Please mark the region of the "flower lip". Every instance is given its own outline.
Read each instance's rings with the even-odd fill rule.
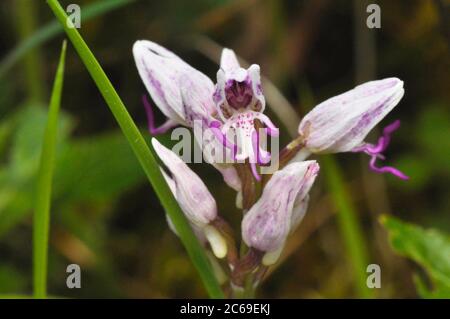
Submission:
[[[392,123],[384,128],[382,136],[378,140],[377,144],[365,143],[353,149],[352,152],[363,152],[370,156],[369,166],[371,170],[377,173],[389,173],[403,180],[407,180],[410,178],[395,167],[387,166],[378,167],[376,164],[377,159],[385,160],[385,156],[382,154],[387,148],[390,143],[391,139],[391,134],[400,127],[400,120],[397,120]]]

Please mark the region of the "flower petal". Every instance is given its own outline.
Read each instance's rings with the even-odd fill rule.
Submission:
[[[309,195],[307,195],[303,198],[302,198],[298,195],[297,198],[294,204],[293,210],[291,218],[291,226],[290,233],[293,233],[297,228],[299,226],[305,215],[308,207],[309,199]]]
[[[172,174],[172,179],[175,184],[176,194],[175,196],[183,211],[186,215],[190,222],[199,227],[204,227],[217,217],[217,208],[215,200],[208,190],[206,186],[200,178],[176,155],[153,138],[152,140],[152,144],[157,154]]]
[[[145,40],[135,42],[133,49],[133,53],[139,73],[146,87],[155,103],[167,117],[182,125],[190,126],[193,117],[200,118],[214,111],[214,102],[211,97],[214,92],[214,85],[208,77],[185,62],[176,55],[163,47],[153,42]],[[188,91],[193,93],[186,94]]]
[[[235,70],[239,69],[240,67],[238,60],[233,50],[226,48],[225,47],[222,51],[220,63],[220,68],[224,70],[226,72],[232,72]]]

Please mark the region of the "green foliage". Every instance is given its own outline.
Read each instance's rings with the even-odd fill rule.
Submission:
[[[448,160],[450,157],[450,140],[448,137],[448,129],[450,126],[450,115],[443,102],[437,102],[424,105],[425,112],[420,113],[419,117],[416,122],[411,124],[412,134],[405,143],[410,143],[415,142],[418,146],[411,151],[402,153],[397,159],[394,165],[404,171],[411,175],[411,179],[406,183],[397,182],[396,184],[407,188],[411,190],[421,189],[433,182],[435,177],[450,176],[450,163]]]
[[[433,290],[429,290],[424,282],[417,275],[415,278],[417,288],[420,295],[425,298],[450,298],[450,236],[433,229],[429,230],[425,230],[418,226],[400,221],[400,220],[390,216],[382,216],[381,221],[388,231],[392,247],[400,254],[413,260],[423,267],[429,275],[434,288]]]
[[[69,201],[73,202],[105,199],[119,194],[135,184],[144,180],[145,176],[140,168],[139,164],[128,146],[126,141],[119,132],[113,132],[100,135],[93,138],[86,138],[73,140],[67,143],[63,146],[57,167],[57,180],[55,181],[59,194],[63,197],[65,202]]]
[[[29,37],[28,37],[21,42],[4,58],[0,62],[0,79],[22,58],[33,49],[44,43],[64,31],[62,27],[57,21],[52,21],[36,31]],[[82,22],[85,22],[93,18],[130,3],[135,0],[104,0],[102,1],[97,1],[92,4],[83,7]]]
[[[26,281],[24,276],[17,270],[13,266],[5,264],[0,264],[0,294],[3,294],[14,292],[22,291],[26,286]]]
[[[75,121],[66,113],[62,112],[59,118],[57,152],[53,194],[56,203],[77,204],[107,200],[113,200],[123,191],[134,187],[144,181],[145,177],[138,163],[122,135],[118,132],[111,132],[89,137],[75,138],[68,137]],[[30,212],[32,208],[33,187],[39,162],[40,144],[36,142],[43,138],[47,115],[43,108],[36,106],[30,106],[0,122],[0,129],[7,126],[9,133],[9,138],[4,140],[5,148],[6,163],[0,169],[0,236],[24,219]]]
[[[346,250],[350,266],[354,275],[354,284],[359,296],[363,298],[369,298],[373,296],[371,290],[368,289],[366,282],[366,268],[368,264],[368,258],[366,245],[363,233],[357,217],[356,209],[353,204],[347,191],[341,171],[333,156],[326,155],[321,157],[321,165],[323,173],[326,179],[327,186],[331,193],[334,204],[338,211],[337,217],[342,237]]]

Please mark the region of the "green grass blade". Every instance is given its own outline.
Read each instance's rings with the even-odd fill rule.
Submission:
[[[341,235],[343,238],[347,254],[352,268],[352,272],[355,283],[355,287],[360,298],[369,298],[373,297],[372,291],[367,286],[366,282],[367,276],[366,269],[368,265],[368,260],[367,249],[362,231],[357,218],[357,214],[348,193],[340,170],[334,158],[328,154],[321,157],[321,168],[325,177],[328,188],[331,192],[332,197],[338,211],[337,217]]]
[[[64,31],[63,27],[59,23],[58,21],[52,21],[39,29],[30,36],[21,42],[4,58],[0,61],[0,79],[4,77],[11,68],[32,49],[44,43]],[[120,7],[135,1],[136,0],[101,0],[82,8],[82,13],[81,15],[82,23]]]
[[[43,79],[42,56],[40,51],[36,48],[27,52],[24,57],[24,61],[23,65],[28,97],[30,102],[42,102],[45,97],[46,88]],[[15,22],[18,35],[21,40],[25,40],[33,33],[37,23],[37,2],[32,2],[25,0],[16,0],[15,5],[16,17]]]
[[[46,294],[48,247],[49,228],[50,218],[50,209],[52,182],[54,168],[56,139],[58,119],[63,83],[64,68],[66,47],[66,42],[64,42],[62,48],[60,59],[56,74],[50,102],[47,124],[41,153],[37,184],[35,210],[33,221],[33,258],[34,298],[45,298]]]
[[[163,177],[160,171],[157,163],[146,142],[126,109],[122,101],[98,62],[76,29],[66,27],[67,15],[57,0],[48,0],[47,2],[60,22],[64,27],[67,34],[98,88],[118,123],[121,129],[133,150],[163,206],[165,210],[169,215],[194,265],[198,271],[209,294],[213,298],[223,298],[223,293],[214,275],[212,268],[202,247],[195,236],[189,224],[178,205]]]

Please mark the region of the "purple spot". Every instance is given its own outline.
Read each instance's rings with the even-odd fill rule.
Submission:
[[[213,99],[216,104],[220,102],[221,98],[220,90],[221,89],[217,88],[214,93],[213,95]]]
[[[259,82],[256,88],[258,90],[256,91],[257,95],[261,95],[263,94],[262,89],[262,87],[260,83]]]
[[[229,105],[233,108],[237,110],[242,108],[246,108],[251,102],[253,98],[253,93],[250,80],[246,78],[246,80],[240,82],[235,80],[230,80],[226,82],[225,89],[225,93],[226,99]]]
[[[157,95],[167,103],[165,99],[165,95],[161,84],[154,76],[152,71],[148,69],[146,64],[145,64],[143,60],[143,64],[145,68],[147,75],[151,85],[152,85],[155,90]]]

